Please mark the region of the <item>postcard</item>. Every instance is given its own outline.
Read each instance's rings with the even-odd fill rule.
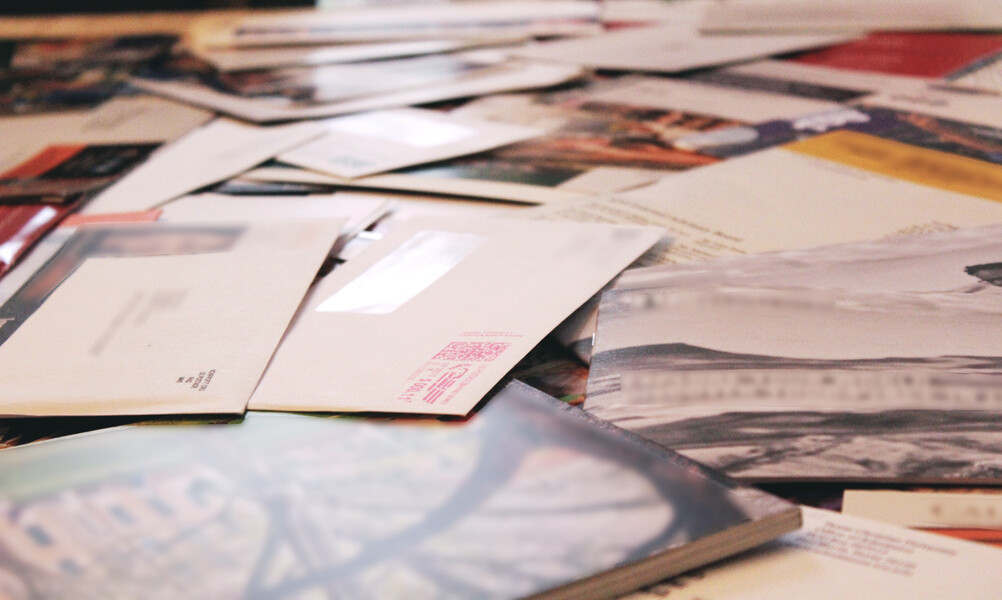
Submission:
[[[279,349],[249,406],[257,409],[272,410],[377,412],[464,415],[555,326],[661,237],[662,231],[652,228],[578,224],[541,223],[509,218],[479,219],[415,218],[397,223],[385,236],[319,283]]]
[[[500,92],[552,86],[574,79],[583,73],[580,67],[542,64],[511,60],[496,51],[481,51],[471,53],[398,59],[364,64],[329,65],[322,68],[323,78],[317,80],[308,68],[289,70],[277,77],[271,71],[251,72],[228,82],[228,86],[203,73],[175,71],[149,73],[132,79],[133,84],[152,93],[163,95],[256,122],[267,122],[333,116],[369,110],[415,105]],[[400,89],[396,81],[402,77],[411,82],[411,87]]]
[[[511,54],[533,59],[561,62],[602,69],[672,73],[714,66],[843,42],[854,37],[841,34],[772,34],[751,36],[743,35],[701,35],[697,32],[687,32],[675,25],[623,28],[599,35],[575,39],[540,42],[515,49]]]
[[[541,1],[524,0],[500,4],[495,2],[465,2],[459,5],[382,6],[322,11],[302,11],[254,16],[239,15],[235,19],[228,15],[201,20],[192,32],[193,43],[200,47],[238,47],[328,44],[352,42],[479,38],[492,35],[551,36],[592,34],[602,30],[598,20],[600,8],[591,2],[577,0]]]
[[[431,110],[412,108],[402,108],[363,113],[325,120],[321,124],[327,129],[322,137],[279,155],[278,160],[285,163],[342,177],[353,178],[485,151],[535,137],[543,132],[533,128],[494,122]]]
[[[503,388],[467,423],[322,418],[302,415],[251,413],[240,424],[124,427],[12,450],[0,466],[0,548],[5,554],[5,585],[12,589],[43,587],[56,593],[143,596],[151,584],[169,582],[169,594],[187,597],[289,597],[303,594],[373,600],[389,597],[587,599],[608,598],[779,537],[800,525],[799,507],[761,491],[743,486],[516,382]],[[143,552],[114,550],[139,537],[148,543]],[[94,534],[87,523],[123,523]]]
[[[147,223],[81,227],[61,250],[0,307],[0,374],[5,384],[0,392],[0,412],[9,416],[68,416],[241,413],[277,344],[343,225],[343,221],[310,220],[238,224]]]
[[[848,597],[881,599],[892,598],[944,598],[956,595],[958,589],[971,600],[991,600],[1002,585],[1002,577],[994,567],[1002,558],[1002,550],[925,532],[913,531],[872,520],[809,507],[802,507],[805,527],[758,549],[625,597],[624,600],[796,600],[804,598],[823,600],[843,600]]]
[[[153,157],[97,196],[85,207],[84,212],[90,214],[136,211],[154,208],[165,202],[240,173],[273,157],[282,152],[318,137],[324,133],[322,126],[311,123],[296,123],[288,125],[265,127],[248,124],[225,118],[219,118],[158,151]]]
[[[585,406],[599,416],[739,478],[754,481],[803,480],[939,482],[998,482],[1000,469],[994,432],[1002,418],[1002,396],[996,393],[1002,366],[992,327],[1002,309],[1002,293],[889,292],[799,288],[731,287],[625,289],[603,294]]]

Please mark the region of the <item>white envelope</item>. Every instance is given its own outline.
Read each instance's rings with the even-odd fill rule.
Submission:
[[[212,19],[202,19],[190,33],[196,45],[206,47],[277,46],[388,40],[437,39],[445,37],[456,39],[502,34],[532,36],[592,33],[601,28],[597,21],[601,8],[593,2],[578,0],[524,0],[511,2],[476,1],[459,3],[373,6],[358,8],[346,8],[342,5],[335,10],[311,10],[287,11],[283,14],[224,14]],[[321,2],[321,8],[334,8]]]
[[[541,60],[549,60],[595,68],[660,72],[676,72],[724,64],[834,44],[851,40],[854,36],[807,34],[777,35],[699,35],[676,25],[626,28],[591,37],[538,43],[513,50],[512,55]]]
[[[325,117],[369,110],[415,105],[501,92],[551,86],[566,82],[582,75],[583,70],[575,66],[504,61],[503,55],[492,53],[488,55],[465,55],[472,60],[490,66],[484,72],[437,84],[371,95],[364,97],[329,103],[304,105],[290,100],[283,102],[278,99],[247,98],[219,91],[197,83],[136,78],[132,79],[133,84],[152,93],[166,96],[257,122],[266,122]]]
[[[661,237],[661,229],[598,225],[541,223],[512,219],[448,219],[416,218],[399,224],[378,242],[337,270],[318,285],[274,358],[250,404],[251,408],[270,410],[345,411],[461,415],[467,414],[504,375],[564,318]]]
[[[391,198],[377,194],[353,193],[346,192],[326,195],[246,196],[206,193],[183,197],[169,203],[163,207],[159,221],[188,222],[222,221],[229,222],[245,220],[266,221],[278,219],[346,219],[343,235],[352,236],[365,229],[388,212],[391,205]]]
[[[487,36],[482,39],[440,39],[331,45],[327,46],[284,46],[260,48],[228,49],[224,50],[195,48],[191,49],[198,57],[210,63],[221,72],[266,69],[297,65],[314,65],[346,63],[459,51],[479,47],[524,41],[524,36]]]
[[[443,176],[416,175],[408,173],[386,173],[355,179],[350,179],[296,168],[280,167],[263,167],[241,174],[242,179],[264,182],[284,182],[316,184],[349,187],[362,189],[389,190],[474,198],[533,204],[582,201],[592,195],[573,185],[576,177],[555,187],[447,176],[456,169],[445,165]],[[610,187],[617,191],[652,183],[658,178],[656,173],[646,172],[646,177],[637,177],[637,170],[610,168],[600,168],[601,182],[606,192]],[[589,176],[590,184],[595,184],[593,177]],[[589,171],[577,177],[588,176]]]
[[[148,160],[93,199],[84,209],[85,214],[95,214],[149,210],[169,200],[238,174],[283,152],[323,134],[323,127],[313,123],[305,123],[268,127],[255,126],[224,118],[219,118],[150,156]]]
[[[213,118],[210,112],[184,104],[154,96],[115,97],[89,111],[69,111],[46,114],[5,117],[0,119],[0,137],[4,142],[0,147],[0,173],[31,157],[48,146],[67,144],[96,144],[157,143],[172,141]]]
[[[321,220],[209,225],[151,223],[80,229],[55,258],[0,309],[0,381],[0,413],[5,415],[46,416],[241,413],[275,347],[343,226],[343,221]]]
[[[342,177],[352,178],[484,151],[531,138],[543,133],[537,129],[482,120],[426,109],[402,108],[363,113],[330,119],[322,123],[328,130],[322,137],[279,155],[282,162]]]

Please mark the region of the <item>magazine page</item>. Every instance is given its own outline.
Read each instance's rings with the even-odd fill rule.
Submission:
[[[593,413],[744,480],[763,480],[998,481],[999,465],[995,435],[1002,398],[995,390],[1002,365],[994,338],[1002,297],[998,293],[872,292],[806,288],[702,287],[608,291],[603,297],[585,405]]]
[[[720,285],[801,287],[866,291],[892,291],[982,293],[1002,293],[1001,282],[993,268],[1002,261],[1002,226],[991,225],[909,236],[894,236],[860,242],[725,258],[709,261],[630,269],[617,279],[615,289],[629,289],[663,287],[690,287]]]
[[[960,589],[966,598],[988,600],[995,597],[1002,581],[995,566],[1002,558],[1002,551],[933,534],[908,530],[870,520],[803,506],[804,525],[801,531],[783,537],[771,544],[698,572],[671,580],[625,598],[629,600],[795,600],[806,598],[821,600],[843,600],[848,597],[883,599],[900,598],[952,598]]]

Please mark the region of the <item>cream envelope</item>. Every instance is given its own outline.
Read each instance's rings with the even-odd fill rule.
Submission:
[[[448,219],[416,218],[398,224],[383,239],[341,267],[319,284],[278,350],[249,407],[270,410],[347,411],[464,415],[537,343],[562,320],[663,235],[657,228],[531,222],[515,219]]]
[[[344,224],[342,220],[283,221],[267,223],[229,224],[147,224],[81,228],[59,254],[0,308],[0,413],[10,416],[47,416],[242,413],[250,395],[289,322]]]
[[[282,162],[342,177],[357,177],[484,151],[531,138],[543,132],[533,128],[494,122],[425,109],[403,108],[369,112],[330,119],[322,123],[328,130],[322,137],[279,155]]]
[[[283,152],[324,134],[323,127],[312,123],[305,123],[268,127],[255,126],[224,118],[219,118],[155,153],[145,162],[92,200],[83,211],[88,214],[149,210],[164,202],[243,172]]]

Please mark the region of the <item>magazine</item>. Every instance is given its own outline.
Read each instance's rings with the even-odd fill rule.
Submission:
[[[754,546],[797,528],[800,519],[798,507],[738,483],[610,426],[517,382],[501,390],[467,423],[343,419],[250,413],[241,424],[126,428],[7,450],[0,471],[0,542],[5,558],[0,570],[6,587],[46,598],[70,595],[160,598],[209,597],[498,598],[608,598]],[[92,523],[108,523],[97,533],[87,527]]]

